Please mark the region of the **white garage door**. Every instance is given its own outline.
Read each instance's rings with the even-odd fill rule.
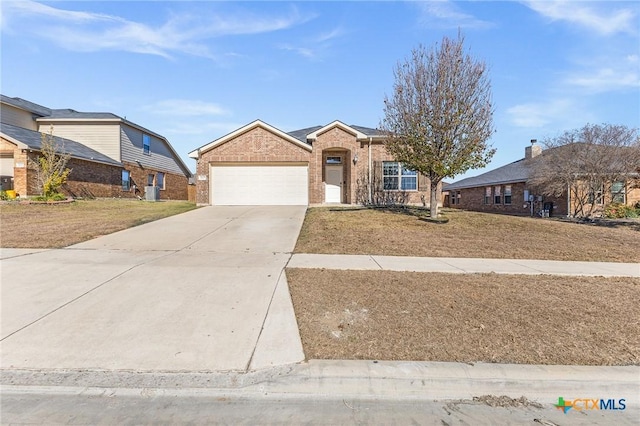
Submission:
[[[14,176],[14,162],[13,153],[0,153],[0,176]]]
[[[219,166],[213,165],[211,169],[211,184],[212,204],[217,205],[308,205],[308,167],[300,165],[276,165],[272,166],[266,165]]]

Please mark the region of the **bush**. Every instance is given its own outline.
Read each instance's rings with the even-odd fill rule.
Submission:
[[[640,203],[636,203],[636,206],[630,206],[619,203],[612,203],[605,208],[604,213],[605,218],[636,218],[640,216],[640,210],[637,205]]]
[[[9,198],[6,192],[7,191],[2,190],[1,192],[0,190],[0,200],[8,200]]]
[[[67,199],[67,198],[64,194],[58,193],[53,193],[52,195],[46,196],[42,195],[33,197],[32,199],[36,201],[63,201]]]

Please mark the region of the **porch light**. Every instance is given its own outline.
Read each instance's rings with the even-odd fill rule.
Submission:
[[[359,154],[355,153],[353,160],[354,166],[358,161],[358,155]]]

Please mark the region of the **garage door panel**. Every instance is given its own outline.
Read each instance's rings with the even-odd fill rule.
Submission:
[[[263,165],[257,166],[246,165],[242,166],[211,166],[211,185],[212,203],[216,205],[308,205],[308,166],[267,166]]]

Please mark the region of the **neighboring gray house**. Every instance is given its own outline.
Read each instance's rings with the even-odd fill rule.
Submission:
[[[2,146],[0,152],[2,159],[2,175],[12,177],[15,191],[30,196],[35,190],[34,183],[27,175],[28,162],[24,154],[37,152],[34,142],[34,134],[15,130],[19,128],[28,131],[47,134],[52,131],[54,136],[66,140],[65,147],[76,161],[66,189],[73,195],[88,194],[107,197],[132,197],[144,194],[144,186],[160,186],[160,198],[173,199],[188,199],[188,181],[192,174],[166,138],[139,125],[111,113],[99,112],[80,112],[70,109],[52,109],[18,98],[12,98],[2,95],[0,99],[2,108]],[[87,155],[78,155],[82,151]],[[79,146],[87,148],[82,150]]]

